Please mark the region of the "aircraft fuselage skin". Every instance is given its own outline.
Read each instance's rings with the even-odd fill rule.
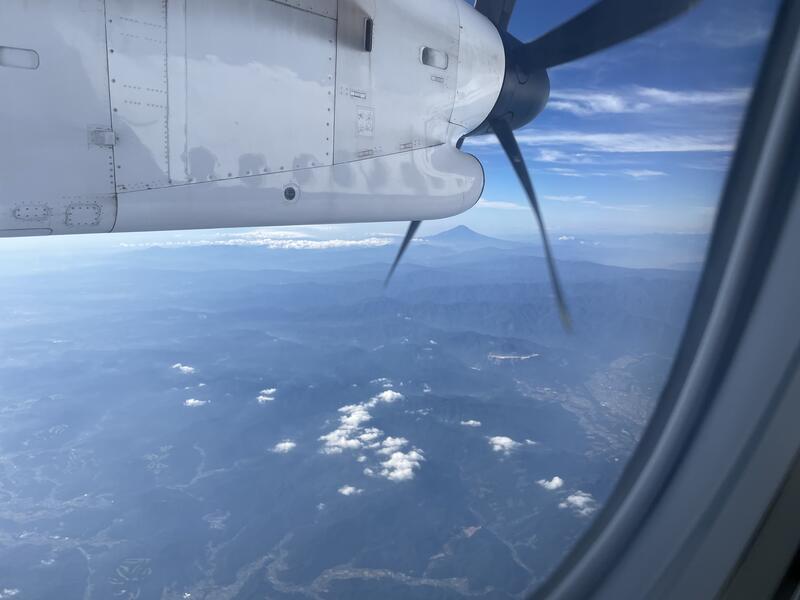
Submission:
[[[461,0],[2,0],[0,14],[0,236],[14,236],[430,219],[452,216],[471,207],[481,196],[485,177],[478,159],[455,148],[456,140],[482,123],[494,106],[502,87],[505,62],[502,40],[492,24]]]

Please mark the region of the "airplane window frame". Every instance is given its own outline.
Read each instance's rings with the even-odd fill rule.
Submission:
[[[623,563],[623,556],[649,520],[662,494],[671,487],[711,410],[730,400],[719,394],[735,355],[741,350],[744,337],[765,333],[756,327],[754,313],[771,309],[765,291],[768,278],[788,280],[786,271],[775,271],[776,254],[786,256],[786,245],[800,257],[800,240],[791,241],[790,210],[798,211],[798,168],[800,156],[800,3],[786,0],[780,6],[722,195],[705,266],[692,309],[670,376],[642,440],[602,511],[579,542],[533,597],[537,599],[611,597],[603,586],[614,569],[633,575],[635,558]],[[786,409],[794,389],[788,377],[796,374],[798,356],[789,352],[790,360],[778,381],[771,381],[783,394],[765,395],[762,402],[752,402],[753,426],[752,450],[782,451],[781,457],[792,462],[800,449],[798,441],[767,438],[769,419]],[[638,560],[638,570],[674,567],[682,540],[666,540],[661,566]],[[797,343],[793,328],[785,333],[787,343]],[[663,594],[670,586],[663,578],[655,588]],[[772,314],[770,319],[790,321],[791,315]],[[731,498],[741,507],[749,498]],[[755,377],[761,374],[743,373],[738,376]],[[763,516],[770,504],[760,507]],[[782,472],[776,485],[784,483]]]

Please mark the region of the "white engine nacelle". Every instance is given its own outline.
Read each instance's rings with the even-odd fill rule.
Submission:
[[[486,19],[460,0],[3,0],[0,9],[0,236],[432,219],[454,215],[474,205],[483,190],[483,171],[476,158],[455,149],[455,141],[481,123],[491,111],[502,87],[505,59],[500,35]]]

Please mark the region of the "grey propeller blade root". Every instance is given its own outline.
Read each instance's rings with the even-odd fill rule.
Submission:
[[[475,5],[475,9],[485,16],[501,31],[506,31],[517,0],[476,0]]]

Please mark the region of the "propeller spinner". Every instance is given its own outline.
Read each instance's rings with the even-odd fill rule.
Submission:
[[[557,271],[542,214],[528,170],[513,132],[531,122],[545,108],[550,92],[550,81],[546,70],[593,54],[638,36],[665,23],[691,9],[701,0],[600,0],[586,10],[532,42],[524,43],[509,34],[507,28],[517,0],[476,0],[475,8],[495,25],[503,41],[506,59],[505,77],[502,89],[496,104],[484,122],[467,135],[495,134],[510,160],[530,203],[541,232],[547,265],[562,324],[568,332],[571,328],[571,319]],[[387,285],[420,224],[414,220],[409,228],[386,280]]]

